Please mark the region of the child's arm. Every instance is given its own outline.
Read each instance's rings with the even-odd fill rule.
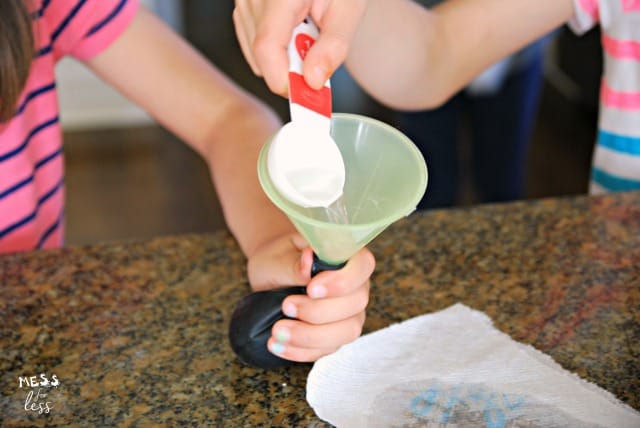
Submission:
[[[419,109],[437,106],[492,64],[569,20],[574,15],[573,0],[449,0],[432,10],[428,10],[409,0],[369,0],[368,8],[350,47],[347,66],[354,77],[366,91],[387,105],[403,109]]]
[[[286,358],[301,361],[313,361],[357,337],[362,329],[369,292],[369,278],[374,268],[373,255],[365,248],[353,256],[346,267],[338,271],[322,273],[310,280],[311,251],[286,218],[267,198],[262,191],[257,178],[257,159],[260,148],[267,138],[278,129],[280,122],[270,110],[230,81],[151,13],[142,7],[129,27],[114,43],[87,63],[95,72],[145,109],[161,123],[186,142],[208,162],[225,215],[226,222],[248,258],[248,274],[252,287],[257,290],[307,283],[308,291],[321,286],[326,289],[326,299],[301,295],[289,296],[283,304],[297,307],[298,320],[284,320],[275,325],[276,331],[285,328],[290,332],[282,354]]]
[[[237,34],[245,56],[256,74],[263,75],[270,88],[276,93],[284,94],[287,74],[286,46],[296,22],[305,12],[318,20],[321,35],[304,60],[304,77],[311,86],[319,88],[327,78],[312,72],[319,69],[331,74],[347,57],[347,66],[361,86],[384,104],[401,109],[419,109],[433,107],[441,103],[489,66],[569,20],[574,15],[573,0],[449,0],[429,11],[411,0],[368,0],[366,10],[362,14],[363,0],[300,0],[296,2],[281,0],[236,0],[234,19]],[[331,32],[322,43],[324,30]]]
[[[273,207],[259,187],[256,174],[257,155],[259,148],[280,125],[278,118],[266,107],[240,89],[184,41],[167,28],[159,19],[141,7],[130,27],[106,50],[87,63],[96,73],[146,110],[163,125],[187,143],[208,162],[224,212],[227,224],[248,257],[262,244],[274,237],[293,230],[288,220]]]

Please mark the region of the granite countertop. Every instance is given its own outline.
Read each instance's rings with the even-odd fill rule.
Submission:
[[[116,243],[0,256],[0,426],[60,425],[65,426],[324,426],[304,399],[308,365],[265,371],[242,366],[236,359],[227,342],[228,321],[234,306],[249,290],[245,277],[245,261],[235,241],[226,233],[165,237],[142,242]],[[640,192],[596,197],[569,197],[416,213],[389,227],[370,246],[377,258],[365,331],[369,332],[418,315],[439,310],[458,302],[487,313],[501,331],[546,353],[565,368],[606,389],[631,406],[640,410]],[[60,382],[56,388],[39,389],[48,396],[37,395],[28,382],[40,381],[41,372],[51,382]],[[48,402],[50,413],[38,410]]]

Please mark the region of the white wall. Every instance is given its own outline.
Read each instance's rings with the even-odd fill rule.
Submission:
[[[56,70],[62,125],[65,130],[74,130],[130,126],[134,126],[149,123],[153,121],[144,111],[133,104],[90,72],[82,63],[66,57],[57,65]],[[181,0],[141,0],[144,4],[160,16],[176,30],[181,32],[182,26],[182,5]]]

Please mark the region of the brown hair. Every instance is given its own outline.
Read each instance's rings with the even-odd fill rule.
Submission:
[[[18,99],[26,82],[34,54],[34,38],[32,30],[31,17],[23,0],[0,0],[0,122],[9,120],[16,110]]]

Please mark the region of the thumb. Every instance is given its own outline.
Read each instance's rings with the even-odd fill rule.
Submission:
[[[316,41],[307,54],[303,66],[303,73],[306,81],[313,89],[320,89],[326,81],[346,59],[351,42],[364,11],[364,7],[357,2],[350,1],[346,2],[342,1],[333,3],[321,12],[312,11],[312,17],[319,27],[319,35]]]
[[[320,33],[319,37],[307,54],[303,66],[303,72],[305,80],[309,86],[315,89],[321,89],[325,83],[342,63],[346,60],[347,42],[344,38],[337,34],[326,34]]]
[[[298,257],[293,267],[293,277],[295,277],[301,285],[306,285],[311,278],[311,273],[313,261],[313,250],[302,236],[298,234],[292,236],[291,241],[297,252]]]
[[[254,291],[286,287],[294,285],[306,285],[309,280],[313,255],[312,251],[304,239],[297,233],[279,238],[263,247],[249,259],[247,268],[249,281]]]

